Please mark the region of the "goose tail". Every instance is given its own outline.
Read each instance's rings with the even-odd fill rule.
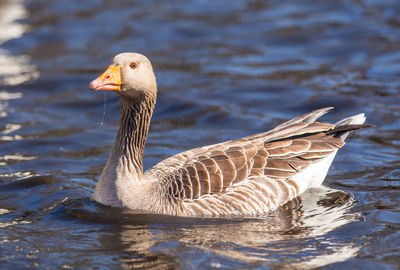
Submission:
[[[348,135],[350,131],[365,128],[374,127],[374,125],[366,124],[365,125],[366,118],[364,113],[360,113],[360,114],[355,115],[341,120],[335,123],[335,128],[326,133],[329,135],[330,134],[334,134],[336,138],[337,137],[341,137],[344,141]]]

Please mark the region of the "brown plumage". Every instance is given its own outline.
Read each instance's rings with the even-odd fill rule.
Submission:
[[[90,84],[90,88],[97,90],[113,90],[121,95],[121,117],[119,131],[108,161],[95,190],[94,199],[101,203],[113,206],[145,210],[149,212],[187,216],[200,215],[260,215],[277,208],[300,194],[307,188],[321,184],[338,149],[344,145],[344,140],[350,130],[362,128],[365,118],[363,114],[344,119],[335,124],[322,123],[315,120],[333,108],[324,108],[295,118],[280,125],[272,130],[239,139],[189,150],[173,156],[157,164],[143,174],[142,163],[143,150],[157,93],[155,78],[150,61],[142,55],[130,53],[117,55],[108,70]]]

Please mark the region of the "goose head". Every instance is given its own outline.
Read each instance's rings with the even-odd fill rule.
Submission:
[[[157,90],[156,80],[151,63],[148,58],[143,55],[136,53],[122,53],[117,55],[116,55],[110,65],[104,73],[90,83],[89,88],[96,91],[103,90],[112,90],[122,96],[135,99],[150,95],[155,97]]]

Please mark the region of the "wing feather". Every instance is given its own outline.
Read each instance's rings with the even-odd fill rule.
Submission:
[[[236,176],[236,170],[234,165],[229,156],[225,155],[219,155],[211,158],[214,159],[218,165],[221,172],[224,186],[230,186]]]
[[[328,132],[336,127],[332,124],[315,122],[317,118],[329,111],[332,108],[325,108],[295,118],[280,125],[273,130],[239,139],[195,149],[179,154],[160,163],[150,170],[152,176],[163,175],[163,180],[168,188],[168,194],[183,199],[196,199],[204,195],[226,192],[229,187],[239,184],[250,177],[265,176],[271,179],[276,179],[278,186],[290,184],[290,178],[299,172],[306,169],[309,165],[318,160],[326,157],[344,145],[343,139]],[[166,170],[167,166],[172,169],[166,173],[157,171]],[[275,192],[276,186],[270,186],[271,192]],[[232,193],[232,197],[244,197],[241,195]],[[291,191],[289,189],[284,196],[289,196]]]

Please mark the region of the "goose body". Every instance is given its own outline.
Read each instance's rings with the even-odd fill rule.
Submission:
[[[94,200],[105,205],[138,209],[153,213],[187,216],[227,216],[238,215],[255,216],[264,214],[279,207],[299,195],[308,188],[321,185],[338,149],[342,147],[349,131],[364,127],[365,115],[360,114],[344,119],[334,124],[318,122],[318,118],[333,108],[329,107],[317,110],[290,120],[269,131],[230,141],[189,150],[165,159],[147,171],[143,172],[142,160],[144,147],[156,98],[157,89],[155,76],[150,62],[145,56],[135,53],[124,53],[116,56],[107,70],[99,77],[90,83],[89,88],[96,90],[113,90],[121,96],[121,113],[118,133],[109,158],[94,192]]]

